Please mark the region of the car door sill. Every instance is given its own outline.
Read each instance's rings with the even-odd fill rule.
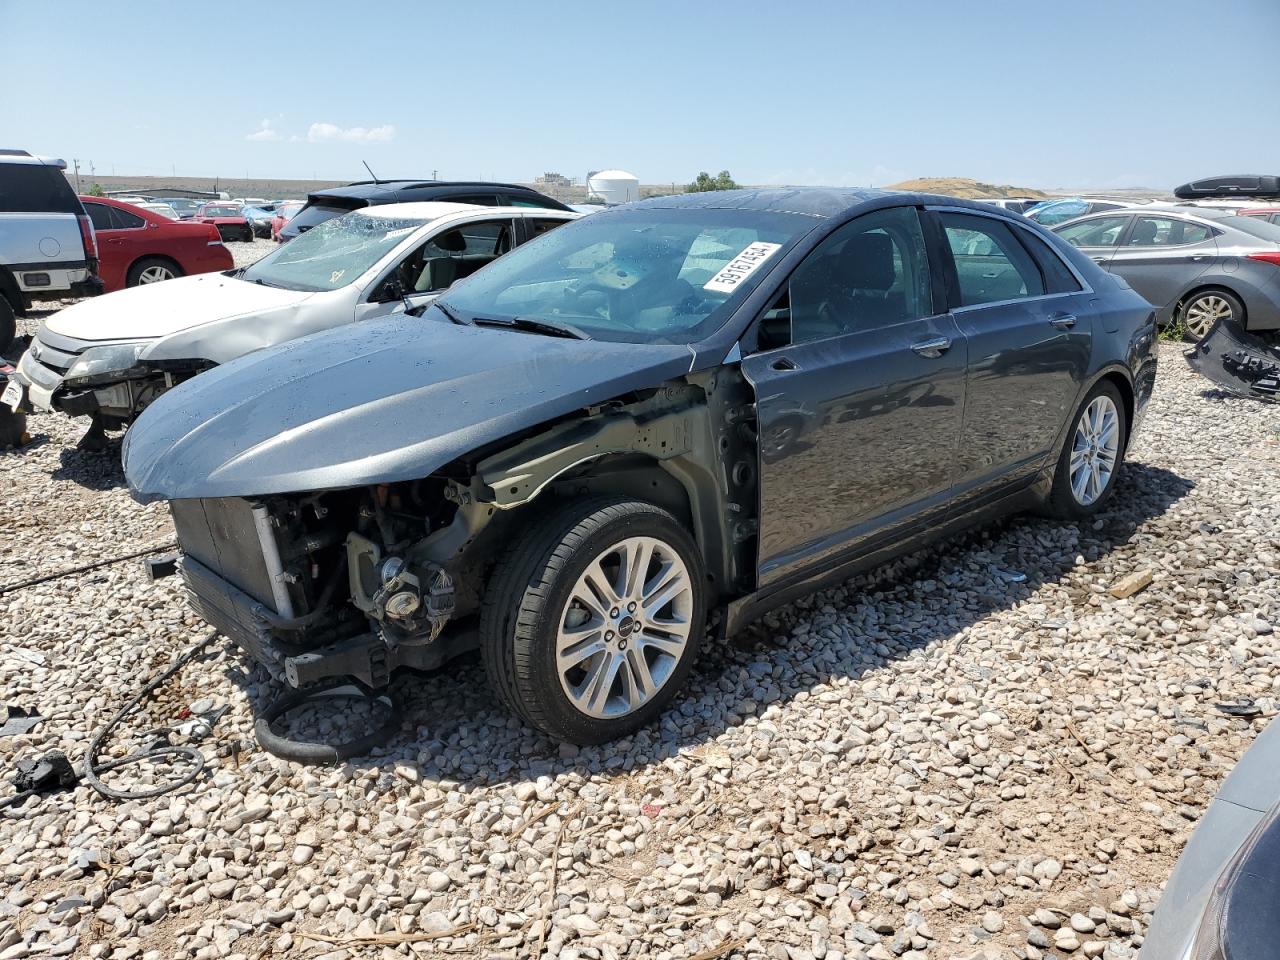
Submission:
[[[876,541],[820,570],[806,571],[797,577],[770,586],[732,601],[727,605],[722,623],[724,636],[732,636],[748,623],[770,611],[823,588],[847,580],[852,576],[970,528],[1010,514],[1036,506],[1043,500],[1043,493],[1037,484],[1030,484],[1006,493],[998,499],[954,513],[948,512],[940,523],[933,525],[914,525],[893,538],[892,542]]]

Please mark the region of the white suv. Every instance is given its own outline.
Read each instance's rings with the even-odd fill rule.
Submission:
[[[97,277],[97,248],[92,224],[63,173],[67,165],[63,160],[33,156],[22,150],[0,150],[0,357],[10,348],[16,333],[16,316],[24,312],[33,301],[97,295],[103,291],[102,281]]]
[[[67,307],[44,322],[23,357],[5,398],[14,409],[53,410],[92,417],[92,428],[81,444],[91,448],[102,444],[102,429],[126,426],[158,395],[183,380],[252,351],[345,324],[423,307],[446,289],[513,248],[579,216],[572,212],[522,207],[482,207],[461,203],[423,202],[365,207],[325,222],[245,268],[135,287]]]

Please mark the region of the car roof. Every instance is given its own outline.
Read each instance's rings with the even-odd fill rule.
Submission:
[[[496,182],[476,181],[389,180],[380,181],[360,181],[341,186],[312,191],[311,196],[318,197],[340,197],[356,199],[370,199],[403,191],[432,191],[453,192],[458,189],[479,188],[500,189],[532,194],[537,192],[530,188],[522,185]]]
[[[874,201],[896,200],[904,204],[925,204],[967,207],[983,213],[992,213],[992,206],[976,201],[942,195],[864,188],[800,187],[780,187],[776,188],[755,188],[674,195],[643,200],[628,206],[670,209],[731,209],[794,214],[825,218],[840,217]]]
[[[68,166],[65,160],[58,158],[32,155],[25,151],[9,149],[0,149],[0,163],[50,166],[65,170]]]
[[[570,211],[546,210],[539,208],[504,206],[483,206],[445,201],[417,201],[376,205],[360,208],[356,211],[366,216],[390,218],[404,217],[430,221],[457,214],[473,214],[485,216],[519,214],[558,214],[572,220],[576,215]]]

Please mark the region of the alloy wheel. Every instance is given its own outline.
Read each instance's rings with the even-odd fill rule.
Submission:
[[[689,641],[694,611],[694,586],[688,568],[674,548],[658,538],[642,536],[624,539],[598,554],[579,577],[560,616],[556,640],[556,670],[564,693],[580,713],[602,720],[630,715],[652,699],[666,684],[679,663]]]
[[[1219,319],[1230,318],[1233,312],[1231,305],[1222,297],[1215,294],[1207,294],[1196,299],[1186,307],[1184,320],[1187,331],[1198,340],[1204,337]]]
[[[1119,448],[1119,413],[1111,397],[1104,394],[1096,397],[1083,412],[1076,425],[1070,458],[1070,478],[1072,495],[1081,506],[1089,506],[1096,502],[1106,489],[1117,463]]]
[[[138,284],[141,285],[169,280],[174,278],[174,274],[169,268],[158,265],[153,265],[141,271],[138,277]]]

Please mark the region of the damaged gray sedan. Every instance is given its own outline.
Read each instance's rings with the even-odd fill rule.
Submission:
[[[1036,506],[1068,518],[1088,518],[1106,502],[1154,384],[1154,311],[1139,295],[1044,230],[987,205],[934,196],[867,191],[763,190],[662,198],[600,212],[516,249],[423,310],[314,335],[231,362],[174,389],[147,408],[125,439],[125,473],[139,501],[170,500],[191,602],[202,616],[293,687],[341,676],[380,689],[397,667],[431,668],[478,646],[496,694],[524,719],[558,739],[587,744],[625,735],[656,717],[687,677],[710,619],[726,634],[767,609],[980,520]]]

